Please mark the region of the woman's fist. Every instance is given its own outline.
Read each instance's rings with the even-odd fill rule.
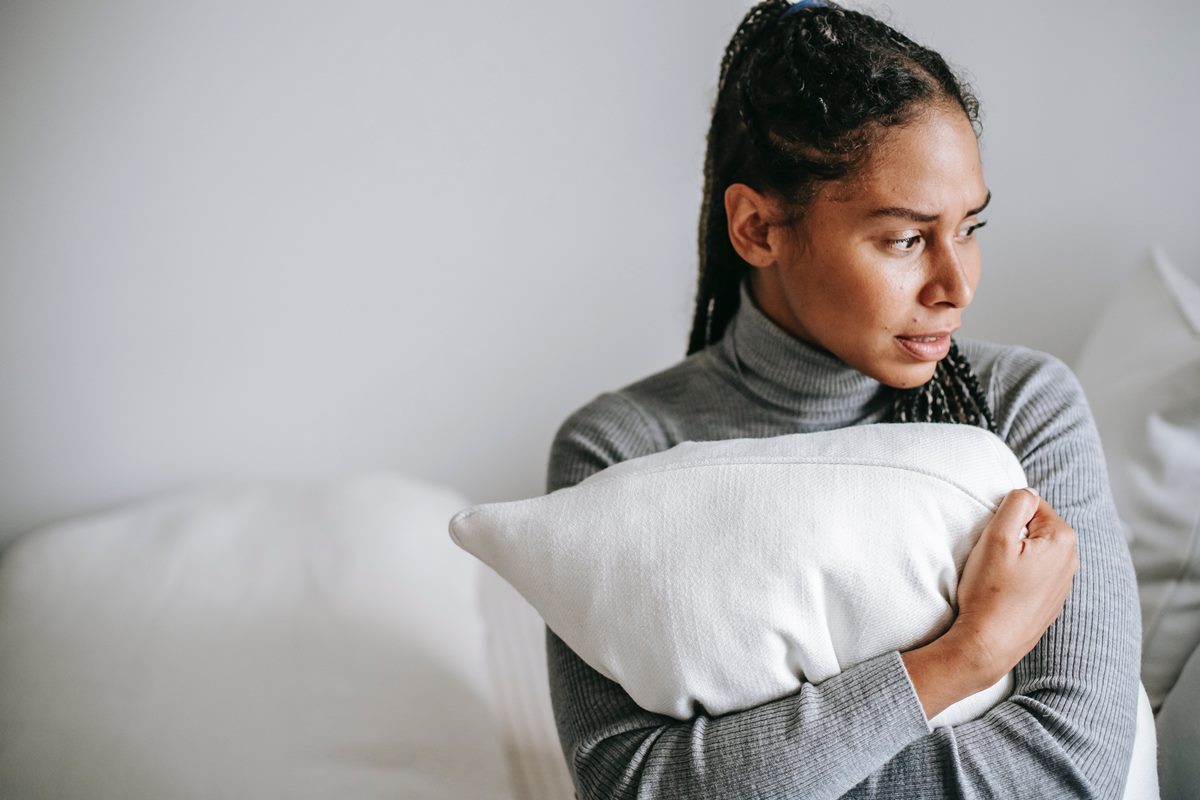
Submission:
[[[1034,646],[1061,612],[1079,564],[1074,530],[1042,499],[1031,490],[1021,489],[1008,493],[969,555],[957,589],[959,611],[950,633],[974,653],[965,653],[970,664],[996,680],[1015,666]]]

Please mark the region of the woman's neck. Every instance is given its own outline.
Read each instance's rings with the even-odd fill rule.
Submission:
[[[787,411],[820,419],[823,427],[856,424],[870,417],[882,418],[891,404],[894,390],[849,366],[832,354],[801,340],[770,319],[756,304],[747,285],[743,282],[739,307],[713,354],[726,362],[749,391],[761,400]]]

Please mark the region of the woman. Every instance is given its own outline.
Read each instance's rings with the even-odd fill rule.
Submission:
[[[725,52],[709,136],[700,231],[700,283],[688,357],[673,367],[591,401],[562,424],[551,450],[548,487],[552,492],[616,462],[667,449],[682,441],[771,436],[887,421],[928,421],[979,425],[995,431],[1017,454],[1036,494],[1021,490],[1006,497],[969,559],[959,585],[957,620],[942,637],[916,650],[884,654],[789,696],[744,711],[682,722],[645,711],[546,630],[551,694],[564,752],[581,798],[906,797],[1118,797],[1124,785],[1135,727],[1140,628],[1133,573],[1108,488],[1099,442],[1083,395],[1071,372],[1053,357],[1023,348],[952,339],[979,281],[978,232],[989,198],[976,143],[977,102],[938,56],[869,16],[827,5],[766,0],[749,11]],[[977,721],[930,731],[928,718],[1015,668],[1015,693]]]

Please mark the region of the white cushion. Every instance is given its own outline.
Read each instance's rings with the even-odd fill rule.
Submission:
[[[1200,798],[1200,760],[1197,756],[1197,749],[1200,745],[1200,647],[1189,656],[1172,690],[1163,704],[1157,718],[1158,733],[1160,742],[1159,761],[1161,767],[1163,796],[1167,798]]]
[[[1076,370],[1093,411],[1105,451],[1115,501],[1126,528],[1139,585],[1143,625],[1143,680],[1155,710],[1159,708],[1200,640],[1200,287],[1176,268],[1156,249],[1125,285],[1118,288],[1085,345]]]
[[[0,566],[0,797],[135,800],[142,798],[509,798],[499,735],[490,715],[475,562],[445,542],[444,521],[464,500],[448,490],[384,473],[317,487],[231,487],[183,492],[42,529],[15,542]]]
[[[967,425],[891,424],[769,438],[681,444],[671,450],[615,465],[568,489],[530,500],[480,506],[460,512],[451,522],[452,537],[515,586],[568,645],[596,670],[618,683],[644,708],[685,720],[702,708],[713,715],[748,707],[797,691],[803,680],[818,682],[852,665],[892,649],[908,649],[938,636],[952,621],[958,574],[975,540],[1007,491],[1026,485],[1018,460],[995,435]],[[977,716],[1010,692],[1010,677],[950,708],[930,724],[950,724]]]

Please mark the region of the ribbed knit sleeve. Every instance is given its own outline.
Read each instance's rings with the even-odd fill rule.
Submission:
[[[930,731],[899,654],[891,651],[819,684],[804,684],[798,693],[738,713],[680,721],[644,711],[620,687],[593,670],[548,629],[546,643],[552,701],[564,753],[580,798],[671,798],[996,797],[1120,797],[1125,784],[1135,732],[1140,651],[1140,621],[1134,573],[1111,496],[1098,435],[1077,379],[1061,361],[1037,351],[974,343],[965,348],[973,364],[981,365],[999,433],[1019,458],[1030,482],[1076,531],[1080,566],[1062,613],[1016,669],[1014,694],[976,721]],[[814,405],[807,394],[788,416],[778,411],[784,385],[798,386],[795,370],[803,353],[769,353],[756,374],[741,363],[737,380],[757,383],[704,382],[719,361],[692,363],[617,393],[604,394],[571,416],[561,427],[551,450],[548,489],[566,487],[613,463],[665,449],[685,436],[697,439],[784,433],[820,424],[825,417],[802,409]],[[807,386],[840,387],[846,376],[810,357],[804,364]],[[750,335],[775,336],[764,320],[751,320]],[[850,425],[875,419],[864,411]]]
[[[1020,458],[1030,483],[1076,531],[1080,566],[1063,611],[1036,646],[1016,667],[1014,695],[980,719],[951,728],[940,728],[912,745],[852,792],[850,797],[1121,797],[1127,776],[1135,732],[1140,651],[1140,620],[1134,572],[1112,500],[1098,435],[1079,383],[1066,365],[1050,356],[1018,347],[997,364],[991,379],[999,432]]]

